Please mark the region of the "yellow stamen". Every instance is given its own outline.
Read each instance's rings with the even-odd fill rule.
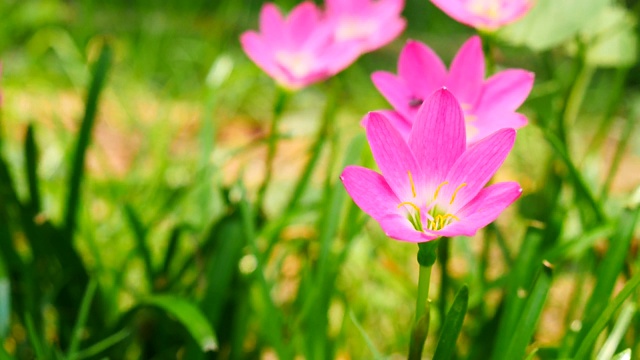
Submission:
[[[448,184],[448,181],[445,181],[440,184],[439,184],[434,193],[433,201],[434,199],[434,202],[437,198],[439,192],[443,186]]]
[[[415,185],[413,181],[412,176],[410,171],[407,171],[409,179],[411,186],[412,194],[415,199],[416,195]]]
[[[466,183],[462,183],[456,188],[452,196],[450,203],[450,205],[453,204],[454,201],[457,194],[459,190],[468,185]]]
[[[399,208],[405,205],[408,205],[412,207],[419,213],[420,211],[419,207],[411,202],[402,202],[398,205],[398,209]]]

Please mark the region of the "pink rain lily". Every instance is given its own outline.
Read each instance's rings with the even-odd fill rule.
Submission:
[[[399,16],[404,6],[404,0],[326,0],[326,11],[328,21],[333,22],[335,40],[339,42],[346,41],[356,41],[360,43],[362,52],[370,52],[387,44],[397,37],[405,28],[407,22]]]
[[[418,41],[409,41],[401,52],[398,63],[398,75],[387,72],[379,71],[372,74],[372,79],[376,87],[396,110],[385,114],[398,130],[407,138],[415,117],[424,99],[445,85],[455,96],[461,104],[467,125],[466,135],[469,142],[474,142],[502,128],[519,128],[527,124],[527,117],[514,111],[526,100],[532,88],[535,74],[521,69],[512,69],[499,72],[485,81],[485,63],[479,36],[472,36],[461,48],[453,60],[448,73],[444,64],[431,48]]]
[[[368,114],[366,133],[372,154],[382,174],[357,166],[348,166],[340,176],[347,191],[361,209],[379,222],[384,232],[390,237],[398,240],[412,242],[424,242],[444,236],[473,236],[477,230],[494,221],[501,212],[521,195],[521,188],[517,182],[503,182],[484,187],[503,162],[514,144],[515,129],[503,129],[467,147],[463,112],[453,95],[443,88],[427,99],[419,111],[407,142],[383,114],[374,112]]]
[[[527,13],[533,5],[533,0],[431,0],[431,2],[452,18],[459,22],[478,29],[487,31],[491,31],[509,23],[516,21]]]
[[[304,2],[295,7],[286,19],[274,4],[269,3],[264,5],[260,14],[260,32],[248,31],[241,35],[241,43],[244,50],[252,61],[284,87],[292,89],[298,89],[332,76],[345,68],[355,61],[359,55],[360,51],[356,41],[334,41],[333,26],[324,19],[324,15],[318,7],[311,2]]]

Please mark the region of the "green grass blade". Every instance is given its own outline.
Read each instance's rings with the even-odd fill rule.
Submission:
[[[367,346],[373,355],[374,360],[384,360],[385,358],[376,347],[374,343],[366,331],[359,322],[356,317],[352,310],[349,311],[349,316],[353,323],[364,339]]]
[[[514,334],[504,356],[505,359],[519,359],[524,358],[526,349],[536,329],[537,324],[543,309],[552,281],[552,272],[550,267],[543,265],[542,270],[527,300],[523,309],[522,314],[518,323],[518,330]]]
[[[31,314],[27,313],[24,318],[28,336],[30,341],[32,345],[37,359],[44,359],[48,358],[47,354],[46,354],[44,346],[41,340],[39,332],[37,331]]]
[[[99,96],[105,82],[107,73],[112,57],[112,51],[108,45],[104,45],[93,70],[93,78],[87,96],[85,112],[75,146],[69,178],[68,192],[65,211],[64,225],[65,233],[69,240],[75,229],[76,215],[80,200],[80,189],[84,171],[84,167],[86,152],[90,142],[92,130],[94,126],[98,105]]]
[[[78,352],[75,358],[79,360],[87,358],[94,357],[104,351],[130,336],[130,331],[123,329],[108,337]]]
[[[172,295],[155,295],[142,299],[141,305],[155,306],[174,316],[189,332],[199,345],[203,352],[214,351],[218,350],[218,345],[217,338],[211,325],[198,307],[186,299]]]
[[[617,227],[617,231],[611,239],[608,250],[601,264],[597,270],[596,275],[597,282],[586,306],[582,322],[582,330],[578,333],[574,347],[574,354],[576,353],[578,346],[582,346],[583,340],[591,330],[595,321],[599,317],[610,302],[610,299],[620,272],[623,268],[624,262],[629,252],[629,248],[633,237],[634,231],[640,212],[640,206],[632,210],[625,210],[621,215]]]
[[[572,161],[569,155],[565,149],[560,139],[550,131],[544,131],[544,135],[548,142],[556,153],[562,159],[570,173],[573,180],[576,191],[577,191],[592,209],[599,223],[602,223],[607,219],[602,209],[581,173]]]
[[[3,259],[0,255],[0,342],[7,335],[9,328],[10,323],[11,303],[11,297],[10,280],[8,276],[3,261]],[[0,347],[2,347],[1,343]]]
[[[88,317],[91,304],[93,298],[97,289],[97,281],[93,278],[89,283],[83,297],[79,311],[78,318],[74,326],[72,336],[71,343],[66,357],[70,360],[77,359],[77,354]]]
[[[137,251],[142,258],[145,268],[145,274],[150,287],[154,287],[154,270],[150,252],[146,244],[147,233],[148,231],[135,211],[131,206],[125,204],[124,211],[126,219],[132,231],[136,245]]]
[[[636,312],[636,305],[633,303],[626,303],[623,307],[613,328],[609,336],[600,350],[595,360],[607,360],[613,358],[616,350],[622,338],[626,332]]]
[[[615,355],[611,360],[631,360],[632,356],[632,352],[630,348],[628,348]]]
[[[24,148],[26,165],[25,167],[30,199],[30,203],[32,210],[36,213],[40,211],[41,205],[39,186],[38,185],[37,172],[38,150],[35,138],[33,124],[29,124],[27,130]]]
[[[520,295],[526,290],[531,288],[531,284],[534,278],[535,264],[538,260],[537,252],[544,238],[542,230],[536,228],[530,227],[525,234],[520,251],[514,262],[515,266],[511,271],[508,278],[507,287],[504,300],[504,309],[501,316],[495,340],[493,355],[493,360],[505,359],[505,351],[515,334],[526,300],[525,296]]]
[[[456,346],[456,341],[462,328],[463,323],[467,310],[469,298],[469,291],[467,286],[463,285],[456,295],[451,307],[447,313],[437,346],[433,358],[435,360],[446,360],[451,359],[455,352]]]
[[[631,278],[613,301],[609,302],[607,307],[600,313],[597,319],[588,330],[586,335],[582,341],[575,344],[579,345],[577,352],[573,359],[585,359],[589,358],[592,347],[601,331],[603,330],[615,312],[623,303],[636,289],[640,284],[640,272]]]

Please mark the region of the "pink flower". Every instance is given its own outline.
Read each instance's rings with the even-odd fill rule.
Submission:
[[[461,104],[467,125],[466,135],[469,142],[474,142],[502,128],[519,128],[527,124],[527,118],[523,115],[515,112],[527,97],[531,90],[534,80],[534,74],[520,69],[512,69],[499,72],[485,81],[485,64],[480,37],[474,35],[461,48],[454,58],[449,71],[437,55],[426,45],[417,41],[409,41],[401,52],[398,63],[398,75],[380,71],[372,74],[372,80],[377,88],[394,108],[396,112],[386,112],[388,118],[406,139],[422,101],[438,89],[445,86],[452,92]]]
[[[431,2],[452,18],[459,22],[478,29],[485,30],[494,30],[502,26],[517,20],[529,11],[533,5],[533,0],[431,0]]]
[[[356,40],[360,43],[362,52],[370,52],[387,44],[397,37],[405,28],[406,22],[400,15],[404,6],[404,0],[326,0],[326,9],[328,21],[333,21],[335,40],[339,42]]]
[[[358,58],[360,51],[355,41],[348,41],[336,42],[333,38],[333,28],[330,23],[323,19],[323,15],[316,5],[310,2],[304,2],[295,7],[285,20],[276,5],[269,3],[264,5],[260,14],[260,32],[248,31],[241,35],[241,43],[244,50],[252,61],[279,83],[284,86],[291,89],[298,89],[332,76],[345,68]]]
[[[340,176],[348,193],[362,210],[378,221],[386,235],[397,240],[412,242],[424,242],[443,236],[472,236],[479,229],[494,221],[501,212],[521,195],[521,188],[516,182],[504,182],[484,187],[503,162],[514,144],[515,129],[502,129],[468,147],[465,140],[465,128],[462,109],[448,90],[442,89],[426,100],[419,110],[407,143],[384,115],[374,112],[368,114],[366,133],[374,158],[382,174],[357,166],[348,166]]]

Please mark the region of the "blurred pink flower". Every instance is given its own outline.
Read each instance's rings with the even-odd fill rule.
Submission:
[[[459,22],[481,30],[494,30],[502,26],[515,21],[522,17],[530,10],[533,5],[533,0],[431,0],[431,2],[452,18]]]
[[[515,138],[515,129],[503,129],[468,147],[465,140],[465,126],[462,110],[451,93],[443,89],[430,96],[421,107],[407,143],[383,114],[373,112],[368,114],[366,133],[374,158],[382,174],[359,166],[348,166],[340,176],[347,191],[357,205],[378,222],[387,236],[399,240],[411,242],[424,242],[444,236],[472,236],[479,229],[494,221],[500,213],[521,195],[521,188],[516,182],[504,182],[484,187],[501,165],[512,148]]]
[[[345,68],[355,61],[359,55],[360,51],[355,41],[346,41],[336,42],[333,38],[333,27],[323,18],[323,14],[317,6],[311,2],[304,2],[295,7],[286,19],[274,4],[269,3],[264,5],[260,14],[260,32],[248,31],[241,35],[241,43],[244,50],[252,61],[284,87],[292,89],[298,89],[332,76]]]
[[[404,6],[404,0],[326,0],[327,21],[333,22],[335,38],[337,42],[354,40],[360,42],[362,52],[367,52],[375,50],[387,44],[397,37],[405,28],[406,22],[400,15]]]
[[[387,117],[406,139],[422,101],[439,88],[446,86],[462,105],[467,126],[466,133],[468,142],[474,142],[502,128],[519,128],[527,124],[527,117],[514,111],[524,102],[531,90],[534,80],[534,74],[524,70],[512,69],[499,72],[485,81],[485,63],[479,36],[473,36],[461,48],[453,60],[448,72],[440,58],[426,45],[417,41],[409,41],[401,52],[398,63],[398,75],[387,72],[379,71],[372,74],[372,79],[376,87],[396,110],[384,112]]]

